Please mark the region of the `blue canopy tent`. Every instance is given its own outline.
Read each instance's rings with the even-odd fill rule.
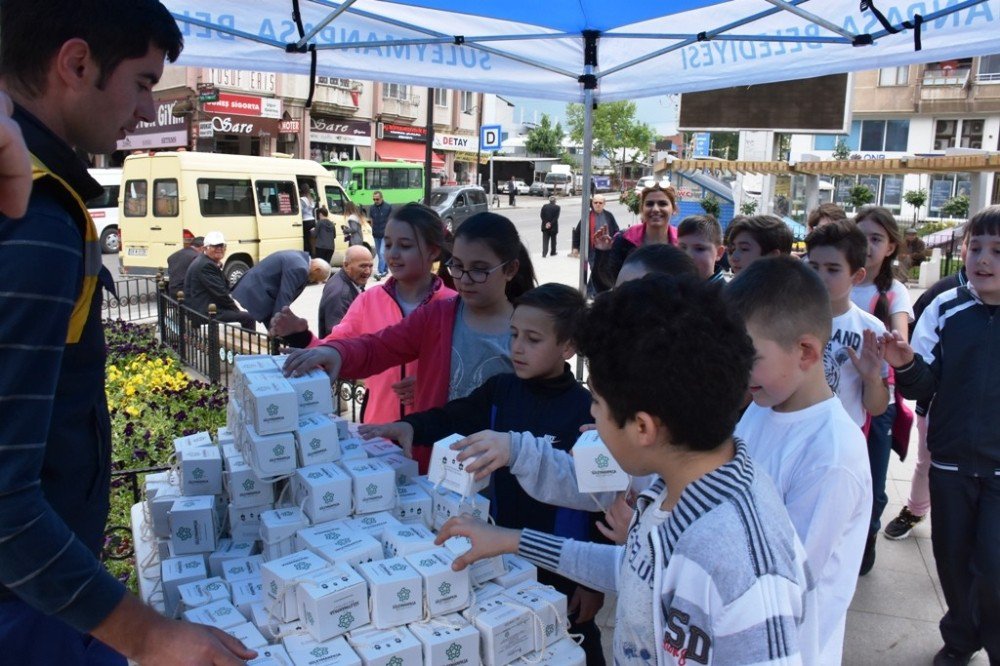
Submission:
[[[544,3],[511,0],[256,0],[252,4],[242,0],[163,0],[184,29],[185,47],[180,64],[271,71],[374,80],[584,103],[585,114],[583,182],[591,181],[591,110],[599,102],[810,77],[841,72],[1000,53],[1000,0],[861,0],[718,0],[635,0],[622,4],[599,0],[550,0]],[[583,188],[583,211],[589,208],[589,188]],[[581,261],[581,289],[586,281],[586,261]]]

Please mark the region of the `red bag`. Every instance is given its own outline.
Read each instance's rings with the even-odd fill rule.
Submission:
[[[914,421],[914,413],[906,404],[900,393],[896,391],[894,399],[896,406],[896,414],[891,428],[892,440],[892,450],[896,452],[899,456],[901,461],[904,461],[908,452],[911,431]]]

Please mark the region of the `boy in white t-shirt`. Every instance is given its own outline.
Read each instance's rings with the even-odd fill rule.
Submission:
[[[752,401],[736,428],[737,437],[747,442],[751,458],[775,483],[807,553],[809,567],[816,580],[820,625],[820,659],[814,663],[841,664],[847,610],[854,593],[870,518],[872,498],[871,480],[864,435],[826,383],[823,358],[830,331],[831,313],[828,293],[818,275],[801,261],[790,257],[762,258],[743,270],[729,285],[723,295],[743,316],[757,353],[749,384]]]
[[[865,427],[868,415],[877,416],[885,412],[889,402],[888,381],[888,368],[879,341],[886,329],[877,318],[864,311],[851,301],[852,288],[864,279],[867,242],[863,232],[853,222],[839,221],[816,228],[806,239],[809,265],[819,274],[828,291],[833,318],[831,336],[824,353],[824,367],[828,384],[841,400],[848,413],[859,427]]]

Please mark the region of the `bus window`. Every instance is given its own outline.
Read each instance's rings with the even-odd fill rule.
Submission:
[[[345,200],[345,196],[342,190],[333,186],[326,186],[325,191],[327,207],[330,214],[343,214],[345,209],[344,200]]]
[[[256,186],[258,204],[260,215],[286,215],[297,214],[299,210],[299,203],[295,183],[291,181],[257,181]]]
[[[154,181],[154,215],[158,217],[175,217],[179,214],[178,195],[178,184],[176,179],[158,179]]]
[[[129,180],[125,185],[126,193],[124,201],[124,213],[126,217],[144,217],[147,213],[147,180]]]
[[[253,191],[250,179],[197,179],[197,187],[201,215],[208,216],[253,215]]]

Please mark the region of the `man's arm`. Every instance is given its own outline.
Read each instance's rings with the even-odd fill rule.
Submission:
[[[413,442],[419,445],[428,445],[453,433],[468,435],[490,428],[490,411],[492,404],[491,396],[494,392],[497,380],[495,375],[467,396],[450,401],[441,407],[405,416],[402,420],[410,424],[414,430]]]

